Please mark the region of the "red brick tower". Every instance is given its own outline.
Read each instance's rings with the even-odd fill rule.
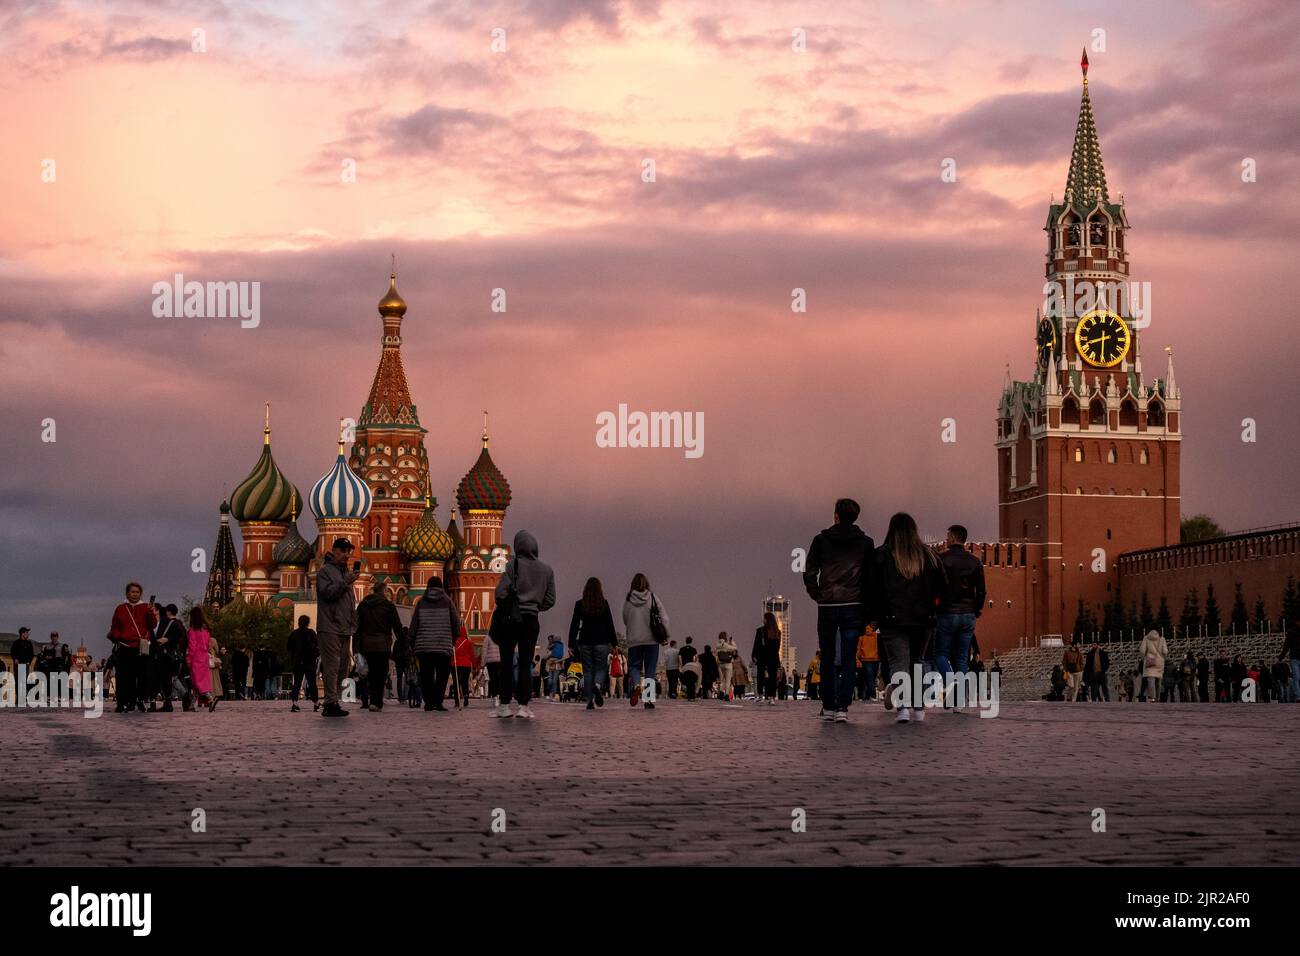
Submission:
[[[395,287],[395,269],[390,276],[390,289],[377,305],[382,322],[382,352],[369,395],[359,418],[349,465],[370,487],[374,501],[363,527],[363,552],[367,567],[376,580],[388,581],[396,603],[410,604],[409,560],[401,548],[406,532],[420,520],[425,508],[425,493],[429,475],[427,453],[422,442],[427,431],[422,427],[410,395],[401,356],[401,325],[407,306]]]
[[[492,460],[488,450],[487,415],[485,411],[481,453],[474,465],[461,481],[457,490],[457,502],[465,523],[462,545],[457,548],[449,565],[449,575],[460,615],[477,644],[486,634],[495,605],[495,587],[509,560],[511,548],[503,542],[503,525],[506,510],[512,498],[508,482]]]
[[[1085,52],[1081,105],[1063,203],[1051,203],[1047,219],[1046,308],[1035,318],[1036,368],[1030,381],[1011,381],[1009,372],[998,411],[999,529],[1002,542],[1026,542],[1030,634],[1040,637],[1069,634],[1081,599],[1098,614],[1117,588],[1116,560],[1122,552],[1177,543],[1180,523],[1179,459],[1181,399],[1170,354],[1165,378],[1150,380],[1143,373],[1142,338],[1149,321],[1149,296],[1134,295],[1125,240],[1129,226],[1124,204],[1110,202],[1089,95]]]

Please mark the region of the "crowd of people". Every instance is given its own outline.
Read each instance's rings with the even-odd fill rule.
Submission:
[[[1224,702],[1295,703],[1300,701],[1300,628],[1290,626],[1276,658],[1271,664],[1261,659],[1249,664],[1243,655],[1230,656],[1226,648],[1219,648],[1213,662],[1203,653],[1188,649],[1181,658],[1171,653],[1167,642],[1157,629],[1147,633],[1139,644],[1133,666],[1122,668],[1115,677],[1115,700],[1122,702]],[[1045,700],[1060,701],[1111,701],[1111,653],[1098,643],[1073,642],[1063,650],[1061,662],[1053,667]]]
[[[336,538],[318,570],[316,628],[302,615],[287,640],[290,711],[298,712],[303,698],[326,717],[343,717],[348,687],[364,710],[380,713],[389,699],[436,713],[490,697],[492,716],[533,718],[533,698],[578,702],[595,711],[612,698],[649,711],[662,699],[776,702],[804,697],[820,702],[819,719],[846,723],[852,701],[882,701],[901,724],[925,718],[922,682],[910,680],[915,663],[944,677],[946,710],[957,706],[950,677],[985,671],[974,629],[987,599],[982,562],[966,549],[967,529],[952,524],[941,550],[925,545],[910,514],[894,514],[880,547],[858,527],[859,505],[846,497],[835,502],[832,524],[813,538],[802,579],[817,608],[818,647],[806,674],[788,673],[781,659],[782,633],[772,613],[756,629],[748,662],[727,631],[703,646],[671,637],[668,610],[644,573],[635,574],[621,603],[622,640],[600,578],[589,577],[570,617],[567,641],[552,633],[539,649],[540,616],[556,605],[555,579],[532,534],[521,530],[498,584],[488,638],[476,649],[441,578],[431,576],[405,625],[383,581],[358,603],[353,591],[360,574],[349,539]],[[214,710],[221,699],[278,699],[282,694],[282,663],[267,645],[229,650],[214,638],[201,605],[190,609],[182,623],[177,605],[142,600],[143,588],[131,581],[111,620],[112,656],[93,668],[106,670],[117,712],[173,711],[177,699],[185,710]],[[1136,667],[1118,674],[1117,700],[1234,701],[1257,689],[1257,700],[1297,701],[1300,678],[1300,631],[1292,628],[1277,662],[1249,664],[1222,651],[1212,666],[1202,653],[1171,661],[1164,637],[1152,630],[1139,646]],[[1110,700],[1109,652],[1099,645],[1070,645],[1051,675],[1048,700]],[[23,627],[11,653],[16,663],[47,672],[80,666],[56,634],[38,650]],[[995,653],[987,670],[996,675],[1002,669]],[[910,677],[898,686],[889,683],[899,673]]]

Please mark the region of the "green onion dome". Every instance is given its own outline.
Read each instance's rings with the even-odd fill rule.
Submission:
[[[301,495],[279,468],[272,456],[270,445],[269,404],[262,453],[251,472],[234,490],[230,497],[231,514],[239,521],[288,522],[293,518],[296,503],[301,501]]]
[[[295,519],[290,522],[288,531],[272,550],[272,559],[278,565],[288,565],[299,566],[308,564],[313,554],[313,546],[301,536]]]
[[[445,561],[454,552],[455,544],[451,536],[440,525],[436,516],[436,499],[431,499],[426,495],[426,507],[419,521],[407,529],[403,539],[402,550],[407,557],[415,561]]]

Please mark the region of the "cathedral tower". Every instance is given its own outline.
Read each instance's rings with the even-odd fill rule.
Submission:
[[[235,488],[230,498],[230,511],[239,523],[244,552],[239,569],[239,590],[246,600],[257,603],[266,603],[279,591],[273,550],[287,532],[295,504],[302,496],[280,470],[271,453],[270,411],[267,403],[264,431],[264,443],[261,455],[250,474]]]
[[[998,411],[999,529],[1002,542],[1024,542],[1029,575],[1026,627],[1031,637],[1066,635],[1071,630],[1079,600],[1096,610],[1113,598],[1117,583],[1116,560],[1121,552],[1178,543],[1180,519],[1179,465],[1181,401],[1170,353],[1164,378],[1152,379],[1143,372],[1143,336],[1150,331],[1150,297],[1131,278],[1127,246],[1129,224],[1122,196],[1116,204],[1109,195],[1088,89],[1088,59],[1084,53],[1081,103],[1063,201],[1050,204],[1046,225],[1045,305],[1034,321],[1036,360],[1032,378],[1013,382],[1008,374]]]
[[[505,513],[512,499],[509,484],[490,456],[487,417],[485,411],[481,452],[474,465],[461,481],[457,490],[457,503],[465,524],[460,545],[450,568],[459,613],[471,635],[475,635],[477,643],[486,634],[495,605],[495,587],[509,560],[511,548],[502,541]]]

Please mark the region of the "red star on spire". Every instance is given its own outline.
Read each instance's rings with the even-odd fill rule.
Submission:
[[[1086,77],[1088,71],[1089,63],[1086,51],[1086,48],[1084,48],[1080,64],[1084,76]]]

